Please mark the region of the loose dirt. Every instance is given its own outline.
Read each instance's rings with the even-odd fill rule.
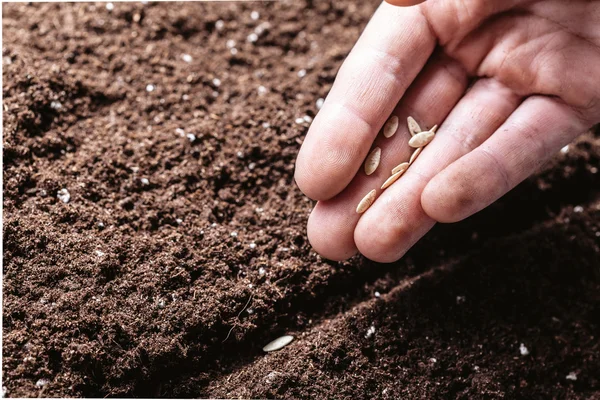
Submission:
[[[269,3],[115,3],[111,10],[103,3],[3,4],[4,185],[3,258],[3,392],[9,397],[72,396],[351,398],[587,398],[600,397],[600,172],[600,139],[597,133],[586,133],[533,177],[485,211],[461,223],[436,227],[399,262],[382,266],[357,257],[345,263],[326,262],[313,252],[306,240],[305,225],[312,205],[293,184],[294,160],[320,98],[325,97],[341,63],[376,7],[376,2],[283,2]],[[296,339],[283,349],[267,354],[261,348],[286,333]]]

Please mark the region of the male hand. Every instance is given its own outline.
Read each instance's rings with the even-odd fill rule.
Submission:
[[[300,189],[309,197],[318,201],[308,220],[308,237],[315,250],[327,259],[340,260],[348,258],[358,251],[372,260],[386,262],[397,260],[437,222],[457,222],[486,207],[530,175],[561,148],[600,120],[600,1],[524,0],[431,0],[409,8],[382,3],[339,71],[335,82],[321,110],[313,122],[298,156],[295,177]],[[435,137],[401,178],[384,191],[379,189],[393,167],[410,158],[406,119],[410,114],[423,127],[440,126]],[[381,162],[374,174],[367,176],[363,169],[364,158],[375,145],[382,149]],[[391,114],[400,117],[400,127],[392,138],[384,138],[379,132]],[[377,189],[377,199],[363,215],[356,212],[356,205],[371,189]],[[394,0],[395,5],[408,5],[420,1]]]

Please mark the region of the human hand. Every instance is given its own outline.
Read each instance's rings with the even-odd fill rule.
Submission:
[[[335,82],[322,108],[311,126],[297,158],[295,176],[298,186],[309,197],[318,201],[308,220],[308,237],[315,250],[326,258],[337,260],[347,259],[358,251],[372,260],[386,262],[397,260],[437,222],[453,222],[466,218],[489,205],[531,174],[561,148],[600,120],[600,1],[524,0],[431,0],[412,7],[399,7],[383,2],[340,69]],[[399,180],[384,191],[379,189],[392,168],[410,157],[406,119],[410,114],[424,127],[440,123],[436,136]],[[383,150],[377,171],[367,177],[362,167],[366,156],[377,145]],[[401,121],[397,133],[389,139],[378,133],[390,115],[397,115]],[[356,212],[357,203],[372,189],[377,189],[377,200],[362,215]],[[392,0],[397,4],[420,3],[413,0]]]

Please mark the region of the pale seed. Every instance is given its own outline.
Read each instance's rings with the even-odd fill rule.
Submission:
[[[409,131],[411,135],[412,136],[413,136],[421,132],[422,132],[422,130],[419,125],[413,117],[409,116],[407,119]]]
[[[412,137],[409,141],[409,146],[416,148],[423,147],[430,143],[435,135],[435,130],[437,129],[437,125],[428,131],[421,132]]]
[[[384,126],[383,129],[383,135],[387,138],[389,138],[393,136],[396,132],[398,128],[399,124],[399,120],[397,116],[391,116],[387,121]]]
[[[373,203],[375,199],[376,195],[376,190],[374,189],[368,193],[359,203],[356,209],[357,213],[361,214],[367,210]]]
[[[412,154],[409,161],[409,165],[411,165],[418,156],[419,155],[423,148],[424,147],[420,147],[416,149]]]
[[[406,170],[407,169],[403,169],[395,173],[387,179],[384,183],[381,188],[382,190],[387,188],[400,178]]]
[[[268,352],[270,352],[278,350],[286,346],[294,340],[294,337],[290,335],[285,335],[274,340],[263,347],[263,351]]]
[[[364,168],[366,175],[371,175],[377,168],[380,162],[381,154],[381,148],[377,147],[370,152],[365,161]]]
[[[409,167],[409,163],[407,162],[403,162],[392,169],[392,174],[395,174],[400,171],[405,170]]]

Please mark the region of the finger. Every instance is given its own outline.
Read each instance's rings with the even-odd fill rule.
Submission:
[[[422,68],[433,51],[435,40],[423,15],[416,9],[399,8],[383,3],[379,8],[342,66],[322,108],[311,126],[297,158],[295,176],[298,186],[308,197],[319,200],[329,199],[346,187],[358,170],[372,142],[399,100]]]
[[[422,3],[427,0],[385,0],[386,2],[395,6],[411,6],[416,5]]]
[[[421,193],[430,179],[458,158],[474,149],[495,131],[517,107],[520,99],[504,86],[491,79],[478,80],[459,102],[438,130],[435,139],[423,150],[421,154],[400,179],[381,194],[372,206],[368,209],[360,220],[355,230],[354,237],[358,250],[367,257],[375,261],[390,262],[398,259],[434,225],[435,221],[428,216],[421,207]]]
[[[478,148],[455,162],[431,180],[423,192],[421,201],[425,212],[437,221],[444,222],[454,222],[465,218],[483,209],[506,193],[531,174],[560,149],[588,128],[571,108],[557,100],[546,97],[536,96],[528,98],[502,126],[484,143]]]
[[[308,238],[315,250],[326,258],[337,260],[346,259],[357,252],[354,241],[354,229],[360,217],[356,212],[356,206],[364,195],[374,188],[379,189],[384,181],[389,175],[392,168],[410,157],[411,151],[406,144],[410,136],[405,119],[410,115],[418,119],[423,126],[429,126],[444,119],[463,94],[468,82],[464,69],[456,62],[438,53],[431,59],[392,113],[399,117],[400,125],[395,135],[390,138],[379,135],[374,144],[382,149],[380,165],[372,175],[368,176],[361,169],[348,187],[332,199],[318,202],[311,214],[308,223]]]

